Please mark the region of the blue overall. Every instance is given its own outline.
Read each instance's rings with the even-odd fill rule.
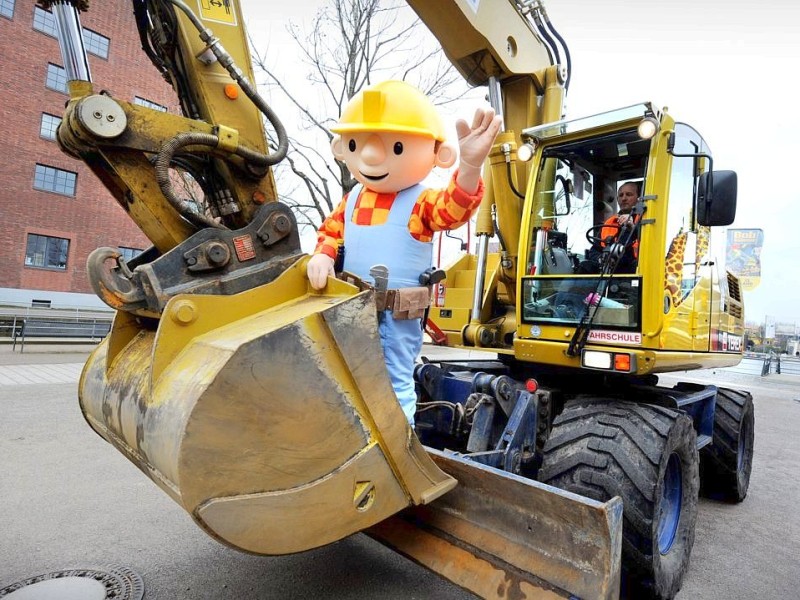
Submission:
[[[432,265],[433,242],[422,242],[413,238],[408,228],[408,223],[418,198],[427,188],[419,184],[399,192],[393,202],[386,223],[379,225],[357,225],[351,221],[357,199],[363,188],[358,184],[349,194],[344,217],[344,239],[345,251],[344,270],[352,273],[367,281],[374,281],[369,273],[370,268],[378,264],[386,265],[389,272],[389,289],[408,287],[419,287],[419,275]],[[413,372],[416,359],[421,349],[423,338],[420,319],[395,320],[390,309],[378,313],[379,334],[392,385],[401,407],[409,423],[413,426],[416,409],[416,395],[414,387]]]

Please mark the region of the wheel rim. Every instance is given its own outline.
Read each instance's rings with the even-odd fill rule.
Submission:
[[[680,459],[674,452],[669,458],[663,482],[658,524],[658,546],[661,554],[668,553],[674,542],[680,520],[682,496],[682,472]]]

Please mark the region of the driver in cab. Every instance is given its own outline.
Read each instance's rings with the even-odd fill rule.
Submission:
[[[641,193],[641,182],[626,182],[620,186],[617,194],[618,208],[619,212],[606,220],[601,230],[601,246],[605,247],[611,244],[625,239],[626,230],[635,224],[635,217],[631,214]],[[628,246],[620,259],[617,272],[631,272],[635,271],[638,258],[639,241],[637,236],[633,243]]]

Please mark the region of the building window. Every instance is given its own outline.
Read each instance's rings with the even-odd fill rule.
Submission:
[[[46,113],[42,113],[42,116],[40,128],[40,137],[50,140],[56,140],[56,133],[58,126],[61,122],[61,118]]]
[[[65,93],[67,93],[67,83],[66,72],[64,68],[49,62],[47,69],[46,82],[46,87],[53,90]]]
[[[9,18],[13,18],[15,2],[14,0],[0,0],[0,16]]]
[[[124,247],[120,246],[119,248],[121,255],[125,262],[127,262],[131,260],[143,252],[143,249]]]
[[[167,112],[167,107],[161,105],[141,97],[135,95],[133,103],[135,104],[146,107],[163,112]]]
[[[69,245],[69,240],[67,239],[34,234],[28,234],[25,257],[25,265],[27,266],[62,270],[66,270]]]
[[[85,50],[102,58],[108,58],[109,44],[109,38],[91,30],[83,28],[82,32]],[[51,12],[36,5],[34,9],[33,29],[53,37],[58,37],[57,28],[55,18]]]
[[[83,31],[83,38],[86,51],[102,58],[107,59],[109,50],[109,38],[102,35],[91,30],[84,28]]]
[[[35,170],[34,187],[35,189],[53,192],[69,196],[75,196],[77,174],[72,172],[39,164],[36,164]]]
[[[34,6],[33,29],[53,37],[57,37],[57,31],[55,19],[51,12],[38,6]]]

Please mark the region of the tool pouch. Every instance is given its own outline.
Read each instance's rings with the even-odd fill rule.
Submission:
[[[421,318],[425,315],[425,310],[430,306],[431,294],[431,290],[427,287],[411,287],[392,290],[387,294],[387,308],[392,310],[394,320],[408,320]],[[393,298],[390,298],[392,292],[394,292]]]

